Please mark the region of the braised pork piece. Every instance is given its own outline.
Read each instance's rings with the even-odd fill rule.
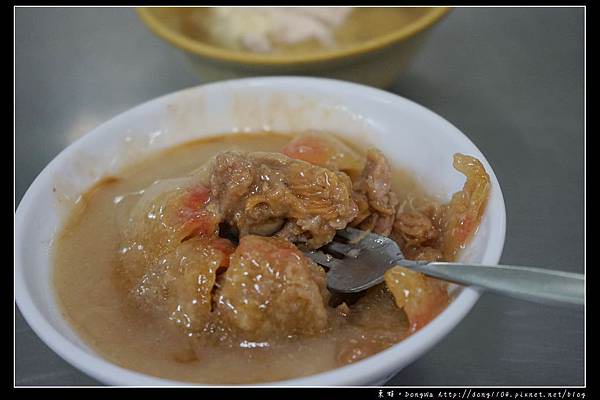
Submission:
[[[271,381],[312,374],[365,358],[390,346],[424,326],[449,303],[446,283],[400,267],[389,269],[382,284],[352,298],[336,298],[326,288],[326,272],[298,249],[297,245],[316,249],[332,241],[336,231],[348,225],[394,238],[409,258],[425,260],[453,260],[479,225],[489,193],[489,178],[479,161],[466,155],[455,154],[454,167],[466,176],[465,186],[445,204],[432,200],[407,177],[391,167],[380,150],[368,149],[364,154],[331,135],[312,132],[292,137],[274,134],[229,135],[183,146],[160,155],[89,191],[83,198],[83,207],[68,221],[55,246],[57,293],[66,315],[81,335],[105,357],[125,367],[166,378],[207,383],[243,383]],[[93,231],[94,241],[86,240]]]

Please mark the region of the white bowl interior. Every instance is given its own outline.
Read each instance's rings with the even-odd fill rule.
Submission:
[[[505,209],[501,191],[491,166],[477,148],[450,123],[419,105],[389,93],[359,85],[325,79],[280,77],[247,79],[210,84],[171,94],[141,105],[100,126],[67,148],[45,168],[31,186],[19,205],[16,217],[15,271],[16,295],[19,308],[36,333],[61,356],[87,373],[106,383],[147,385],[176,383],[124,370],[101,359],[68,326],[57,308],[50,277],[52,268],[49,251],[51,243],[65,216],[80,194],[104,176],[117,173],[122,166],[133,163],[153,152],[190,140],[222,133],[263,131],[296,132],[311,129],[330,131],[382,150],[392,163],[411,172],[430,193],[444,199],[463,186],[464,177],[452,168],[452,155],[457,152],[473,155],[482,161],[492,180],[491,196],[477,235],[461,255],[461,260],[485,263],[498,263],[502,250],[505,230]],[[285,381],[278,384],[367,384],[383,380],[420,355],[447,333],[468,311],[479,295],[474,289],[468,288],[460,292],[456,299],[436,320],[406,340],[381,353],[353,365],[313,376]]]

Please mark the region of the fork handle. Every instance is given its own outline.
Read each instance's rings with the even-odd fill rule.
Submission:
[[[484,265],[442,262],[436,262],[426,263],[414,262],[414,265],[405,265],[412,269],[434,277],[458,283],[477,286],[512,297],[535,302],[549,304],[565,304],[584,305],[585,276],[580,274],[521,266],[497,265]],[[403,260],[402,265],[408,260]]]

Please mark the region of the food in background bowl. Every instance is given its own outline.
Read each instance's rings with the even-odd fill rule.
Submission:
[[[350,226],[395,238],[409,259],[452,261],[478,227],[489,194],[490,180],[481,163],[472,157],[456,153],[453,166],[467,178],[465,184],[446,205],[433,199],[405,172],[392,168],[381,152],[373,148],[364,151],[329,134],[311,132],[293,136],[271,133],[218,136],[177,146],[101,181],[84,195],[54,243],[55,287],[65,313],[79,334],[103,356],[121,366],[164,378],[201,383],[254,383],[281,380],[313,374],[350,364],[383,350],[419,330],[444,309],[450,300],[446,283],[397,266],[387,272],[384,283],[358,295],[344,296],[328,293],[324,269],[314,263],[298,248],[316,249],[331,241],[337,230]]]
[[[155,33],[173,45],[185,51],[202,80],[209,81],[260,75],[317,75],[359,82],[376,86],[389,86],[406,67],[426,37],[430,27],[448,12],[448,8],[408,7],[359,7],[355,8],[277,7],[204,8],[142,8],[138,10],[143,22]]]
[[[330,48],[339,44],[336,35],[342,26],[346,26],[348,17],[353,8],[344,7],[216,7],[205,9],[195,9],[181,15],[183,31],[191,36],[228,49],[263,53],[276,51],[281,52],[296,50],[304,44],[304,50],[312,50],[305,45],[312,45],[314,51],[323,48]]]
[[[209,8],[179,9],[172,10],[172,18],[178,19],[181,31],[190,37],[208,44],[236,51],[278,54],[308,54],[345,48],[398,30],[424,15],[428,9],[411,7],[398,8],[366,7],[362,8],[342,7],[213,7]]]

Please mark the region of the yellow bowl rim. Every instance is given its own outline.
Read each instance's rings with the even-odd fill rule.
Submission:
[[[369,52],[375,51],[415,35],[432,25],[449,12],[450,7],[424,7],[429,9],[426,14],[398,30],[377,37],[344,49],[319,52],[314,54],[299,55],[263,54],[236,51],[209,45],[193,39],[169,28],[151,13],[150,9],[160,7],[140,7],[135,10],[143,22],[152,32],[179,48],[194,54],[221,61],[244,64],[263,65],[283,65],[313,63],[331,61],[347,57],[357,56]]]

